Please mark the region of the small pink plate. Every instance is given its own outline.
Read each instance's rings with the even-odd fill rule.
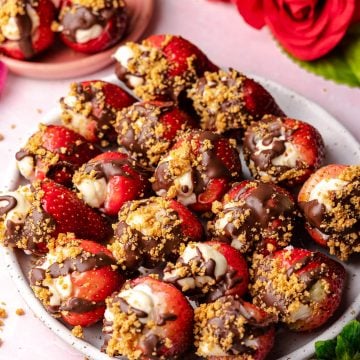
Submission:
[[[31,77],[41,79],[62,79],[81,76],[92,73],[105,67],[114,61],[112,55],[121,43],[138,40],[145,30],[151,19],[154,7],[154,0],[126,0],[130,14],[130,23],[127,35],[124,39],[113,47],[102,52],[92,55],[76,52],[62,44],[59,40],[43,54],[36,58],[36,61],[25,61],[17,60],[0,54],[0,60],[4,62],[9,68],[14,73],[21,76]]]

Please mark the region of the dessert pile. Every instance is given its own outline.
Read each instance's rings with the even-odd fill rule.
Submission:
[[[51,0],[2,0],[0,8],[0,52],[15,59],[26,60],[31,59],[49,48],[55,43],[57,32],[61,41],[73,50],[85,53],[97,53],[110,47],[124,37],[128,26],[129,14],[125,1],[121,0],[68,0],[60,1],[57,8]]]
[[[74,83],[60,100],[62,125],[40,125],[39,129],[16,154],[18,170],[29,183],[0,195],[0,234],[2,245],[21,249],[36,259],[28,276],[32,289],[49,313],[74,329],[73,334],[81,336],[83,328],[103,320],[104,351],[110,356],[126,356],[129,360],[142,359],[192,358],[262,360],[271,351],[278,328],[283,327],[296,332],[312,331],[325,324],[338,308],[345,288],[346,273],[343,265],[325,252],[337,256],[342,262],[360,251],[360,165],[331,164],[323,166],[325,147],[319,131],[304,121],[287,117],[270,94],[257,82],[234,70],[220,70],[193,44],[179,36],[152,35],[140,44],[130,42],[116,51],[116,74],[140,99],[135,98],[117,85],[97,80]],[[64,3],[61,18],[65,27],[68,17],[90,11],[78,0]],[[251,180],[243,178],[240,151],[252,176]],[[322,252],[309,250],[310,237],[324,248]],[[70,29],[64,36],[69,43],[77,39]],[[107,20],[113,12],[98,12]]]

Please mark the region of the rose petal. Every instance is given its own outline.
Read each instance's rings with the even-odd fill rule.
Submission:
[[[7,75],[8,71],[6,65],[2,62],[0,60],[0,94],[1,92],[5,86]]]
[[[264,14],[263,9],[264,5],[263,3],[270,0],[234,0],[239,12],[246,22],[253,27],[257,29],[261,29],[265,25]]]
[[[302,60],[313,60],[319,58],[327,53],[335,47],[342,39],[351,21],[355,7],[355,0],[332,0],[324,1],[322,7],[317,8],[318,1],[314,0],[269,0],[264,3],[265,22],[278,40],[286,50],[296,57]],[[298,14],[308,14],[301,19]],[[304,10],[309,8],[315,11]],[[304,5],[303,10],[301,10],[301,5]]]

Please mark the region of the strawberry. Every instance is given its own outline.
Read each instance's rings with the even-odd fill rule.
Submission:
[[[117,272],[113,256],[104,246],[87,240],[78,240],[69,235],[64,235],[58,239],[56,243],[47,256],[39,259],[31,270],[29,276],[31,286],[35,294],[43,303],[49,312],[56,317],[61,317],[64,322],[72,326],[80,325],[86,327],[91,325],[102,319],[105,311],[104,300],[122,285],[124,278]]]
[[[173,144],[179,132],[186,129],[197,127],[196,122],[186,113],[178,108],[174,102],[169,101],[165,102],[161,101],[146,101],[136,103],[120,112],[118,115],[115,127],[118,134],[118,144],[126,149],[145,166],[156,166],[160,158]]]
[[[222,296],[229,295],[237,295],[242,296],[247,292],[248,282],[248,271],[247,264],[241,253],[230,245],[215,241],[201,243],[190,243],[188,244],[175,264],[169,262],[164,270],[164,276],[163,280],[173,284],[193,299],[200,301],[205,300],[210,303]]]
[[[347,260],[352,253],[360,252],[360,221],[358,216],[360,209],[360,166],[355,166],[335,164],[330,164],[319,169],[305,182],[300,191],[298,197],[298,201],[304,215],[306,222],[306,228],[313,239],[322,246],[329,248],[330,254],[334,254],[343,260]]]
[[[189,241],[200,241],[203,235],[203,229],[201,224],[197,218],[185,207],[181,204],[173,200],[168,200],[158,197],[152,197],[148,199],[133,201],[124,204],[119,213],[119,219],[118,223],[114,225],[115,236],[111,239],[109,247],[120,265],[125,269],[129,271],[135,271],[141,266],[153,268],[179,255],[179,251],[181,246]]]
[[[233,69],[231,69],[227,72],[222,70],[215,72],[206,72],[203,77],[197,80],[187,92],[188,97],[192,100],[194,109],[201,119],[201,127],[205,130],[209,130],[214,131],[220,134],[225,134],[239,139],[250,122],[260,120],[264,114],[272,114],[280,116],[284,115],[272,96],[258,83]]]
[[[62,3],[59,18],[59,28],[61,40],[68,46],[74,50],[85,53],[96,53],[104,50],[110,47],[117,42],[124,36],[128,23],[128,13],[124,2],[120,0],[110,1],[104,1],[102,4],[89,2],[86,6],[83,2],[76,0],[67,0]]]
[[[285,186],[292,186],[303,183],[321,164],[325,156],[325,148],[323,140],[320,134],[314,127],[307,123],[294,119],[283,117],[277,117],[270,115],[265,115],[261,121],[254,123],[248,127],[245,133],[243,147],[245,160],[253,176],[256,178],[266,182],[273,182],[281,184]]]
[[[195,311],[195,325],[194,329],[196,354],[204,358],[208,358],[213,360],[240,359],[244,359],[264,360],[272,347],[274,342],[275,332],[273,324],[275,320],[265,312],[252,304],[242,300],[237,296],[224,296],[214,302],[200,305]]]
[[[287,191],[273,184],[247,180],[234,185],[224,197],[222,203],[217,205],[214,209],[216,215],[214,219],[208,222],[208,230],[213,236],[230,243],[234,247],[244,254],[250,254],[255,251],[265,255],[289,244],[292,238],[298,215],[295,202],[291,194]]]
[[[253,264],[254,272],[251,290],[254,304],[269,312],[274,313],[278,316],[279,320],[295,331],[308,331],[319,327],[327,321],[339,306],[344,288],[346,275],[344,266],[321,253],[298,248],[289,247],[278,251],[258,261]]]
[[[14,2],[8,0],[4,0],[1,6],[0,13],[1,22],[0,31],[0,51],[6,55],[20,60],[29,59],[50,47],[54,41],[54,34],[51,28],[51,25],[55,17],[55,8],[51,0],[27,1],[20,1],[16,2],[17,9],[14,9]],[[18,24],[15,31],[10,23],[11,22]],[[33,19],[39,19],[35,23]]]
[[[60,99],[62,110],[62,118],[64,125],[83,136],[86,140],[95,143],[105,146],[116,142],[116,133],[113,126],[116,119],[117,112],[134,103],[135,99],[121,88],[113,84],[103,81],[94,80],[71,84],[69,95]]]
[[[75,174],[73,178],[74,184],[81,194],[82,199],[91,207],[98,208],[107,215],[113,216],[117,215],[121,207],[126,201],[133,200],[143,197],[147,192],[149,185],[148,178],[150,174],[142,168],[137,165],[128,155],[117,152],[106,152],[94,158],[80,168]]]
[[[235,181],[239,179],[241,175],[241,165],[238,152],[233,142],[214,133],[207,131],[192,131],[183,135],[174,145],[172,149],[162,158],[157,167],[154,176],[153,189],[159,196],[166,196],[170,198],[177,198],[178,201],[196,211],[202,212],[209,211],[214,200],[219,200],[227,190],[231,181]]]
[[[194,45],[187,40],[179,36],[169,35],[152,35],[140,44],[132,43],[128,43],[119,47],[114,56],[117,61],[115,71],[118,78],[131,88],[134,89],[135,94],[144,100],[170,100],[179,101],[184,94],[184,91],[194,83],[198,77],[203,75],[205,71],[215,71],[219,68],[208,60],[205,54]]]
[[[112,296],[106,301],[107,305],[103,329],[106,340],[104,346],[108,355],[112,357],[121,355],[131,357],[144,359],[157,358],[181,358],[181,354],[185,353],[191,344],[193,325],[193,310],[186,298],[178,289],[171,285],[151,277],[141,277],[127,283],[120,291]]]
[[[27,179],[32,182],[36,180],[42,180],[45,178],[49,178],[55,181],[68,186],[71,185],[71,179],[75,170],[93,157],[97,155],[100,151],[78,134],[62,126],[54,125],[40,125],[40,130],[30,138],[24,148],[16,153],[17,164],[21,174]]]

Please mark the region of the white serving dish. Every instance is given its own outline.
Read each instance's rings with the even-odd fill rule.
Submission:
[[[280,106],[288,116],[306,121],[315,126],[323,136],[326,146],[326,163],[335,163],[354,164],[359,163],[360,155],[360,145],[352,135],[335,119],[318,105],[276,83],[258,77],[252,76],[271,92]],[[297,334],[281,329],[277,335],[274,349],[267,359],[272,360],[298,360],[307,359],[313,354],[315,341],[322,339],[328,339],[337,335],[345,324],[360,313],[360,282],[358,278],[360,274],[360,256],[355,256],[345,265],[348,275],[347,285],[344,298],[339,309],[331,321],[319,330],[308,334]],[[86,355],[89,359],[98,360],[109,360],[109,357],[99,350],[102,344],[102,338],[99,325],[85,331],[85,341],[74,337],[66,326],[49,315],[33,294],[28,284],[27,275],[30,258],[19,251],[6,249],[1,251],[4,255],[3,258],[10,273],[20,293],[34,313],[42,322],[66,342]],[[9,188],[12,189],[17,187],[21,180],[14,161],[14,165],[9,176]],[[45,116],[41,122],[55,122],[59,120],[60,109],[56,108]],[[114,75],[104,80],[119,84]]]

